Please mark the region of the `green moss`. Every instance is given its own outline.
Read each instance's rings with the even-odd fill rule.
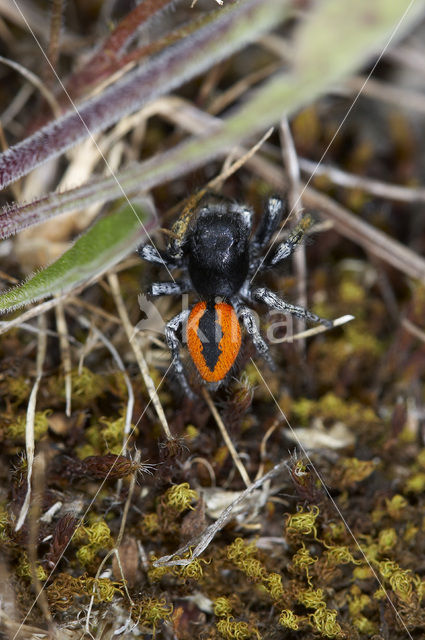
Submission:
[[[45,435],[48,429],[48,416],[53,412],[49,409],[42,411],[36,411],[34,417],[34,439],[37,441]],[[25,434],[27,418],[26,414],[19,416],[15,423],[9,424],[7,427],[7,434],[9,438],[20,440],[25,440]]]
[[[14,399],[13,404],[18,405],[22,403],[28,399],[31,389],[30,384],[27,377],[21,376],[7,376],[4,381],[1,390],[3,395],[8,395]]]
[[[374,424],[379,423],[380,420],[373,410],[357,402],[349,402],[338,396],[332,392],[327,392],[319,401],[313,401],[303,398],[293,402],[292,409],[294,416],[299,420],[305,424],[313,418],[321,417],[324,421],[340,421],[350,425],[365,424],[363,423]]]
[[[102,519],[94,522],[89,526],[80,526],[75,532],[73,537],[74,543],[87,542],[79,547],[76,553],[76,556],[81,565],[85,567],[92,567],[99,551],[104,551],[113,547],[114,542],[108,525]]]
[[[422,494],[425,490],[425,472],[417,472],[419,473],[414,473],[410,476],[406,482],[405,487],[405,492]]]
[[[162,622],[170,620],[173,610],[173,606],[167,603],[165,598],[158,598],[146,596],[133,605],[131,613],[134,620],[141,625],[150,629],[155,633],[157,626]]]
[[[32,575],[27,553],[28,552],[23,552],[20,556],[18,563],[16,567],[16,574],[21,577],[27,580],[32,580]],[[36,574],[37,578],[40,582],[44,582],[47,578],[48,575],[45,569],[37,561],[36,566]]]
[[[258,629],[252,625],[244,621],[236,621],[231,617],[227,617],[217,621],[216,626],[218,631],[225,640],[243,640],[251,638],[256,638],[261,639]]]
[[[104,376],[94,373],[86,367],[82,367],[81,372],[76,369],[72,370],[71,375],[71,380],[73,396],[81,405],[85,406],[103,393],[106,386],[106,381]]]
[[[353,305],[361,305],[365,302],[366,296],[366,291],[363,287],[353,280],[346,278],[341,282],[339,287],[338,294],[338,300],[342,303]],[[357,312],[357,306],[356,309]]]
[[[162,498],[162,503],[166,509],[168,507],[179,514],[188,509],[192,509],[191,503],[196,500],[198,500],[198,496],[197,492],[191,489],[189,483],[182,483],[182,484],[173,486],[169,489],[166,492]]]

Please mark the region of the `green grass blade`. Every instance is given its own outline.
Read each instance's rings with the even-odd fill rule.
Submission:
[[[142,241],[145,236],[140,220],[150,228],[154,227],[153,216],[153,207],[147,199],[140,205],[126,205],[110,215],[100,219],[87,231],[76,240],[72,247],[53,263],[32,276],[25,282],[0,295],[0,312],[7,312],[51,295],[68,291],[85,281],[105,271],[110,268],[124,257]]]

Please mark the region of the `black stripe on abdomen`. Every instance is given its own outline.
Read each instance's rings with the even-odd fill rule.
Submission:
[[[223,335],[222,329],[218,321],[218,316],[215,307],[208,304],[198,324],[198,336],[203,346],[202,353],[207,367],[212,371],[215,369],[219,358],[222,352],[219,346],[219,344]]]

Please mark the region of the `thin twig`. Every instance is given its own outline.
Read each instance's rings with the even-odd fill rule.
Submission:
[[[108,275],[108,280],[116,306],[129,342],[132,348],[150,398],[151,399],[167,439],[172,441],[173,439],[167,420],[152,379],[149,373],[148,365],[137,341],[133,340],[134,328],[130,321],[121,295],[118,278],[114,272]]]
[[[213,115],[215,115],[223,110],[245,93],[254,85],[267,78],[270,78],[275,72],[281,68],[281,62],[272,62],[272,63],[253,72],[245,76],[240,80],[231,85],[231,87],[216,97],[208,106],[208,112]]]
[[[0,115],[0,117],[2,124],[5,129],[11,129],[11,125],[14,118],[23,108],[34,92],[34,86],[28,83],[25,83],[11,100],[5,109]]]
[[[205,529],[202,533],[191,540],[172,554],[160,558],[152,564],[156,567],[163,566],[185,566],[201,555],[212,541],[215,536],[227,523],[231,519],[236,508],[253,492],[265,483],[281,473],[286,467],[287,463],[286,460],[274,466],[265,476],[264,476],[248,486],[229,506],[224,509],[216,521]],[[181,558],[189,549],[192,556],[188,559]]]
[[[206,387],[202,387],[202,393],[207,404],[214,418],[234,462],[246,486],[249,487],[251,482],[246,470],[242,463],[223,422],[220,415],[217,410]]]
[[[54,80],[54,76],[52,73],[52,68],[56,70],[59,57],[59,46],[61,27],[62,26],[63,0],[53,0],[50,19],[50,34],[47,54],[50,64],[45,67],[45,73],[46,81],[51,85]]]
[[[236,155],[240,155],[231,165],[206,184],[205,190],[219,189],[223,182],[240,169],[248,160],[254,156],[268,138],[272,135],[274,128],[270,127],[258,142],[241,155],[239,153]]]
[[[274,432],[279,425],[281,420],[276,419],[271,426],[267,431],[263,437],[260,446],[260,463],[255,479],[255,481],[259,480],[262,476],[264,472],[264,462],[266,455],[266,445],[268,440]]]
[[[34,490],[32,495],[31,506],[29,513],[29,535],[27,548],[32,584],[34,591],[38,596],[37,603],[48,625],[50,632],[50,636],[56,638],[56,632],[51,614],[49,608],[47,597],[42,584],[37,574],[37,545],[42,499],[44,493],[45,475],[45,465],[46,467],[45,452],[40,452],[34,459],[33,472],[33,484]]]
[[[425,343],[425,331],[424,331],[418,327],[416,325],[406,318],[402,320],[402,326],[410,333],[420,340]]]
[[[307,187],[303,193],[303,200],[307,209],[319,211],[334,222],[334,228],[337,232],[363,247],[367,251],[408,276],[425,282],[425,259],[420,255],[358,217],[331,198],[311,187]],[[282,188],[285,178],[283,171],[271,162],[256,155],[248,161],[249,166],[259,175],[266,179],[276,189]]]
[[[425,54],[420,50],[408,45],[399,45],[399,46],[391,48],[386,52],[386,57],[398,63],[403,64],[416,72],[418,72],[423,75],[425,74]]]
[[[63,301],[59,301],[55,308],[56,321],[59,338],[60,351],[63,363],[63,367],[65,380],[65,389],[66,407],[65,412],[67,417],[71,416],[72,381],[71,375],[72,365],[70,344],[67,337],[68,333],[67,325],[64,310]]]
[[[2,56],[0,56],[0,62],[12,68],[17,71],[34,86],[39,90],[49,105],[55,117],[59,118],[61,111],[60,107],[55,97],[38,76],[18,63]]]
[[[39,329],[36,368],[36,379],[30,394],[27,410],[25,436],[27,467],[27,492],[15,527],[15,531],[19,531],[23,524],[27,515],[30,503],[31,495],[31,484],[33,468],[35,447],[34,426],[37,394],[43,372],[43,367],[46,353],[47,339],[45,330],[46,326],[46,319],[43,313],[38,319]]]
[[[317,325],[317,326],[301,332],[282,338],[281,342],[291,342],[294,340],[298,340],[313,336],[324,332],[329,331],[329,327],[322,325]],[[356,317],[348,314],[348,315],[341,316],[332,321],[332,328],[340,326],[354,319]]]
[[[121,545],[124,533],[135,485],[138,469],[136,468],[133,473],[131,479],[127,497],[124,508],[117,539],[113,549],[108,552],[98,567],[95,578],[98,579],[106,563],[112,555],[116,556],[117,562],[123,582],[123,586],[131,607],[134,603],[128,590],[119,554],[119,548]],[[87,632],[91,635],[89,629],[91,612],[94,602],[96,586],[93,586],[93,591],[88,608],[85,627]],[[134,459],[134,464],[139,465],[141,456],[139,450],[137,450]]]
[[[425,284],[425,262],[424,258],[410,249],[356,216],[332,199],[311,188],[307,188],[304,195],[305,204],[313,209],[317,209],[333,220],[336,230],[342,235],[349,238],[380,259],[384,262],[398,269],[410,277],[415,278]]]
[[[78,364],[78,375],[81,376],[83,371],[84,362],[87,357],[97,346],[99,341],[97,336],[93,333],[91,325],[87,334],[86,339],[81,349]]]
[[[424,94],[410,90],[405,87],[398,87],[375,79],[369,78],[366,84],[364,76],[356,76],[349,79],[345,84],[351,91],[358,92],[362,87],[362,93],[363,97],[368,97],[380,100],[391,105],[395,106],[399,109],[409,109],[424,114],[425,112],[425,98]]]
[[[283,117],[280,124],[280,133],[281,149],[284,163],[288,177],[288,198],[289,210],[288,217],[294,215],[296,223],[300,222],[302,215],[302,195],[300,183],[300,170],[298,158],[290,128],[287,118]],[[297,251],[293,254],[293,261],[296,277],[296,298],[297,304],[305,308],[307,307],[307,269],[305,247],[302,243]],[[300,332],[305,329],[305,321],[300,318],[296,318],[295,323],[298,331]],[[300,350],[305,351],[305,343],[302,339],[300,342]]]
[[[40,329],[30,324],[24,323],[19,323],[19,329],[26,331],[30,333],[36,334],[36,335],[40,333]],[[47,336],[53,337],[57,339],[60,337],[58,332],[49,329],[45,329],[44,332]],[[81,342],[73,336],[67,333],[66,337],[68,341],[78,346],[81,346]],[[0,321],[0,328],[8,324],[6,321]]]
[[[69,296],[69,302],[74,305],[80,307],[89,311],[97,315],[106,320],[115,324],[120,325],[121,323],[120,319],[114,315],[95,305],[90,303],[84,299],[72,296]]]
[[[388,183],[368,178],[364,176],[358,176],[327,165],[320,164],[306,159],[300,158],[299,163],[301,170],[309,175],[326,176],[333,183],[346,188],[353,189],[359,189],[374,196],[393,200],[412,203],[415,202],[425,202],[425,187],[410,187]]]

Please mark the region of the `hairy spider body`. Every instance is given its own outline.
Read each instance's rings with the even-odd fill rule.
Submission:
[[[147,261],[161,264],[170,270],[181,269],[181,278],[173,281],[152,283],[148,290],[150,296],[181,294],[194,290],[200,299],[191,309],[182,311],[171,319],[165,327],[166,340],[171,353],[176,374],[183,389],[188,395],[194,396],[185,375],[180,355],[180,339],[186,343],[190,355],[203,381],[216,387],[226,378],[236,361],[242,342],[240,321],[252,340],[257,351],[273,369],[274,365],[267,344],[260,333],[249,305],[260,301],[268,307],[331,327],[332,323],[300,307],[287,303],[266,287],[254,288],[252,281],[258,271],[273,268],[291,255],[302,238],[307,224],[300,223],[286,241],[279,243],[274,250],[262,257],[283,216],[284,204],[281,198],[274,196],[268,199],[263,217],[251,238],[253,212],[248,208],[216,196],[208,195],[202,199],[194,211],[182,222],[183,215],[172,229],[178,229],[178,234],[170,240],[165,251],[160,253],[151,243],[138,248],[139,255]]]
[[[249,268],[249,254],[250,212],[229,212],[216,205],[213,209],[201,209],[188,236],[187,250],[188,262],[188,274],[194,289],[203,300],[209,300],[219,297],[228,300],[240,290],[247,276]]]
[[[223,302],[215,303],[199,302],[192,309],[188,318],[186,330],[186,340],[189,352],[202,378],[207,382],[218,382],[225,378],[235,361],[241,347],[241,334],[239,322],[232,306]]]

